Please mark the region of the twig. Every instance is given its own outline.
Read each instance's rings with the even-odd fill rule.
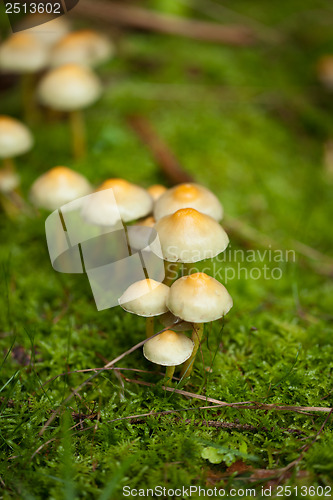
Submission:
[[[131,127],[151,151],[152,155],[156,162],[170,179],[174,184],[185,182],[193,182],[193,178],[183,170],[180,164],[174,155],[161,138],[158,136],[148,120],[141,116],[130,116],[127,121]]]
[[[116,25],[152,31],[174,35],[178,35],[199,40],[214,42],[238,46],[245,46],[252,45],[256,39],[253,30],[248,27],[240,25],[222,25],[217,23],[195,20],[182,19],[180,17],[162,14],[154,11],[114,2],[107,2],[99,0],[90,1],[86,0],[81,0],[73,11],[73,15],[82,16]]]
[[[333,410],[331,407],[330,411],[322,425],[316,434],[314,438],[309,444],[305,446],[302,452],[299,457],[290,463],[284,468],[282,469],[283,473],[287,472],[294,467],[303,459],[305,454],[314,444],[317,440],[319,436],[323,431],[326,425],[332,414]]]
[[[43,448],[52,442],[56,440],[57,440],[57,438],[54,438],[50,439],[38,447],[32,455],[31,454],[30,460],[32,460],[35,456],[35,455],[39,453],[42,449]]]
[[[101,369],[96,372],[89,377],[70,393],[70,394],[53,413],[51,416],[43,426],[38,435],[42,436],[47,428],[54,420],[60,411],[62,407],[68,403],[73,397],[79,393],[79,391],[101,373],[114,365],[126,356],[141,347],[149,340],[159,334],[167,330],[170,327],[167,327],[156,333],[150,337],[143,340],[108,363]]]
[[[185,396],[216,404],[222,407],[244,408],[249,409],[264,410],[293,411],[302,413],[311,411],[322,412],[326,413],[333,411],[333,408],[327,407],[312,407],[296,406],[286,405],[284,406],[272,404],[268,404],[252,401],[248,401],[232,403],[229,403],[205,396],[178,389],[172,387],[164,386],[160,386],[164,390],[174,392]],[[149,383],[149,382],[125,378],[126,382],[152,387],[156,386],[156,384]]]

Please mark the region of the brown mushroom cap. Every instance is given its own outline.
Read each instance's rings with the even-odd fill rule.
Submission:
[[[51,65],[56,66],[71,63],[90,66],[93,67],[111,58],[114,53],[114,46],[106,35],[90,29],[83,29],[68,34],[68,35],[61,39],[54,48],[51,55]]]
[[[213,321],[218,319],[225,315],[231,308],[233,304],[232,298],[224,286],[216,280],[204,273],[196,273],[191,275],[182,277],[175,281],[171,287],[167,303],[168,309],[176,316],[186,321],[196,323],[201,323]]]
[[[41,80],[37,89],[38,97],[41,103],[53,109],[64,111],[71,111],[84,108],[92,104],[100,97],[101,91],[101,85],[99,79],[91,69],[81,66],[73,64],[66,64],[49,71]]]
[[[4,70],[16,73],[32,73],[41,70],[47,66],[48,58],[48,52],[47,48],[37,37],[30,33],[20,32],[12,35],[6,40],[2,44],[0,47],[0,67]]]
[[[191,263],[214,257],[226,249],[229,239],[226,233],[216,220],[211,217],[191,208],[177,210],[173,215],[168,215],[162,218],[156,223],[155,228],[158,234],[164,260],[171,262],[178,262]],[[150,248],[155,251],[154,243]],[[159,254],[159,247],[155,252]]]
[[[184,334],[175,332],[170,330],[167,330],[162,333],[152,338],[145,343],[143,349],[144,356],[151,362],[164,366],[176,366],[184,362],[191,356],[194,346],[193,341]]]
[[[154,216],[156,220],[158,220],[167,215],[174,213],[178,210],[184,208],[194,208],[200,212],[210,216],[219,222],[222,218],[223,214],[223,209],[221,203],[213,193],[206,188],[200,185],[192,183],[184,183],[167,190],[166,192],[159,197],[155,204],[154,211]]]
[[[30,191],[30,197],[33,204],[37,207],[52,211],[78,198],[85,196],[90,193],[92,189],[90,184],[84,176],[64,166],[58,166],[50,170],[38,178],[33,184]]]

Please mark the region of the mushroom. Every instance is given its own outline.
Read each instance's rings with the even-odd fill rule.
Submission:
[[[93,67],[110,59],[114,53],[114,46],[106,35],[90,29],[82,29],[69,34],[60,40],[53,49],[51,56],[51,66],[57,66],[72,63]]]
[[[191,208],[181,209],[171,215],[166,216],[157,221],[154,227],[159,237],[159,243],[162,250],[163,257],[167,262],[192,263],[214,257],[225,250],[229,242],[229,238],[224,230],[215,219],[196,210]],[[155,241],[149,246],[156,254],[159,250]],[[167,275],[165,283],[169,284],[171,276]]]
[[[194,342],[182,333],[178,333],[171,330],[167,330],[153,337],[144,344],[143,351],[144,356],[150,361],[159,365],[166,366],[166,376],[171,382],[176,366],[181,364],[190,358],[194,348]]]
[[[175,281],[171,287],[167,302],[168,309],[176,316],[186,321],[193,323],[193,328],[192,339],[194,342],[194,347],[192,355],[185,364],[182,370],[182,375],[190,376],[192,370],[195,357],[201,341],[204,329],[203,323],[214,321],[226,315],[233,305],[232,299],[226,288],[216,280],[204,273],[199,273],[201,272],[182,277]]]
[[[184,183],[169,189],[159,197],[155,204],[154,211],[154,216],[156,220],[158,220],[167,215],[173,214],[178,210],[184,208],[193,208],[200,212],[210,216],[219,222],[222,218],[223,214],[223,209],[221,203],[213,193],[206,188],[197,184],[191,183]]]
[[[12,35],[4,41],[0,47],[0,68],[1,70],[20,74],[22,83],[22,101],[26,119],[29,120],[33,118],[35,110],[34,105],[34,90],[35,84],[33,74],[45,68],[48,62],[48,48],[37,37],[30,33],[21,32]]]
[[[26,34],[31,34],[37,37],[45,47],[51,47],[67,34],[70,30],[70,24],[65,16],[57,17],[53,17],[52,15],[45,13],[36,13],[27,15],[20,19],[17,26],[18,31],[24,30]]]
[[[78,173],[64,166],[57,166],[40,176],[33,184],[30,191],[30,197],[32,202],[36,207],[52,211],[58,209],[63,205],[81,197],[88,195],[92,191],[92,187],[85,177]]]
[[[119,299],[120,306],[125,310],[136,315],[146,317],[146,332],[147,338],[153,335],[154,325],[154,317],[161,315],[167,311],[166,301],[169,293],[169,287],[164,284],[151,279],[146,279],[134,283],[127,288],[127,289]]]
[[[153,202],[151,197],[146,190],[138,186],[123,179],[116,178],[112,178],[103,182],[96,191],[110,190],[112,189],[112,196],[106,191],[106,195],[103,199],[105,209],[109,202],[111,210],[114,207],[114,197],[122,220],[125,223],[144,217],[152,211]],[[100,226],[102,216],[103,218],[102,212],[98,213],[98,210],[89,212],[89,204],[83,208],[87,218],[89,218],[90,222]]]
[[[4,169],[0,169],[0,193],[4,193],[5,194],[10,193],[16,189],[19,185],[20,183],[20,179],[18,175],[14,172]]]
[[[27,152],[32,148],[34,141],[33,137],[29,129],[21,122],[11,117],[3,115],[0,115],[0,157],[3,161],[3,166],[6,171],[14,171],[15,169],[13,161],[13,157],[18,156]]]
[[[50,71],[44,76],[40,82],[37,90],[39,99],[42,104],[54,110],[69,112],[71,123],[73,139],[73,149],[75,157],[78,158],[84,154],[85,148],[85,134],[83,117],[81,113],[82,109],[87,107],[96,101],[101,96],[101,85],[97,76],[88,68],[73,64],[68,64],[56,68]]]
[[[13,199],[13,191],[17,189],[20,183],[20,179],[18,175],[14,172],[6,169],[0,169],[0,201],[2,206],[4,210],[8,216],[14,218],[20,211],[20,206],[19,208]]]
[[[156,184],[151,186],[147,189],[147,190],[152,197],[155,203],[158,199],[159,199],[161,195],[165,193],[167,190],[168,189],[164,186],[160,184]]]

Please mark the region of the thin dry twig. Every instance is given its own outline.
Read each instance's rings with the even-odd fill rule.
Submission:
[[[241,25],[222,25],[217,23],[204,21],[184,19],[176,16],[167,15],[139,7],[113,2],[108,2],[97,0],[93,2],[86,0],[81,0],[73,11],[73,14],[86,17],[111,24],[134,28],[187,37],[199,40],[214,42],[238,46],[243,46],[252,45],[255,41],[255,34],[251,28]]]
[[[244,408],[248,409],[265,410],[290,411],[298,412],[302,413],[311,411],[320,412],[325,412],[323,413],[331,412],[333,408],[327,407],[310,407],[300,406],[267,404],[254,401],[247,401],[241,402],[229,403],[205,396],[198,394],[192,393],[184,390],[166,386],[161,386],[162,389],[170,392],[174,392],[188,397],[216,404],[222,407]],[[125,378],[126,382],[153,387],[157,385],[149,382]]]
[[[145,339],[132,347],[108,363],[101,369],[94,373],[89,377],[70,393],[70,394],[53,413],[51,416],[43,426],[39,433],[39,436],[43,435],[45,431],[48,427],[54,420],[59,413],[62,407],[68,403],[79,391],[89,383],[102,372],[110,368],[125,357],[144,345],[147,341],[159,334],[167,330],[170,327],[166,327],[150,337]]]

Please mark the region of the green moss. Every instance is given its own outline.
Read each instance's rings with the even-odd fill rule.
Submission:
[[[229,408],[198,410],[202,402],[162,391],[161,377],[155,374],[123,372],[126,376],[158,384],[150,388],[125,381],[123,387],[112,371],[100,373],[69,402],[62,404],[73,388],[81,384],[90,374],[79,373],[53,378],[65,372],[101,366],[144,338],[146,322],[117,308],[97,313],[87,277],[55,273],[49,261],[44,234],[45,213],[35,218],[22,217],[10,222],[1,213],[0,344],[4,359],[1,369],[0,398],[1,414],[0,447],[4,460],[0,467],[4,498],[119,498],[122,486],[139,487],[207,485],[242,487],[248,482],[227,473],[225,468],[241,456],[246,465],[261,469],[280,469],[299,456],[301,448],[311,442],[328,414],[305,415],[300,413]],[[226,213],[246,222],[284,246],[296,239],[330,255],[333,241],[331,185],[323,167],[322,144],[332,132],[330,96],[322,94],[312,71],[317,57],[330,42],[324,21],[325,11],[311,20],[309,32],[296,17],[307,15],[305,9],[325,9],[326,3],[291,1],[281,9],[257,3],[236,2],[234,9],[282,30],[288,40],[268,47],[264,44],[248,48],[234,48],[151,34],[130,34],[124,39],[122,56],[100,70],[107,89],[101,101],[86,112],[89,146],[89,155],[77,163],[71,158],[67,122],[35,123],[36,148],[17,161],[25,196],[36,176],[59,163],[83,172],[96,185],[107,177],[124,177],[143,186],[166,181],[145,147],[127,125],[127,115],[139,112],[147,115],[184,166],[196,179],[214,190],[224,204]],[[228,259],[202,263],[225,281],[225,267],[241,274],[225,283],[235,302],[224,323],[206,327],[203,349],[187,390],[230,402],[253,401],[283,405],[332,406],[331,382],[333,285],[328,278],[314,271],[299,254],[294,262],[272,262],[263,249],[255,262]],[[295,473],[288,480],[290,485],[330,485],[333,441],[331,420],[296,468],[306,470],[309,476],[301,478]],[[11,89],[1,101],[2,111],[19,117],[18,89]],[[153,370],[138,350],[118,363],[121,367]],[[254,426],[254,430],[233,428],[229,430],[200,425],[202,419]],[[176,409],[176,414],[130,420],[126,416]],[[263,276],[264,266],[281,269],[281,279]],[[245,249],[243,242],[231,234],[231,250]],[[38,433],[57,408],[59,413],[41,437]]]

